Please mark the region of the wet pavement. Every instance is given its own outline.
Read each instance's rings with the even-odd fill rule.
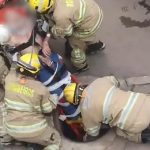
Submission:
[[[150,14],[150,0],[96,0],[102,8],[104,13],[104,19],[100,30],[97,35],[97,39],[103,40],[106,44],[106,48],[104,52],[98,53],[96,55],[92,55],[88,57],[89,64],[91,69],[81,75],[92,75],[99,76],[108,75],[112,74],[118,77],[130,77],[135,76],[150,75]],[[97,141],[91,143],[85,144],[76,143],[69,141],[65,139],[63,141],[63,146],[62,150],[123,150],[150,150],[150,145],[134,144],[122,139],[115,136],[115,134],[111,131],[106,135],[102,138]],[[52,45],[53,48],[61,53],[64,48],[64,43],[63,39],[58,41],[54,41]],[[7,150],[23,150],[22,148],[10,147],[12,148],[7,148]]]

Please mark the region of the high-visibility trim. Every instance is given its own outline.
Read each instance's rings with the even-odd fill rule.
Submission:
[[[59,146],[60,145],[52,144],[44,148],[47,150],[59,150],[60,149]]]
[[[21,111],[33,111],[33,107],[28,104],[19,102],[13,101],[9,99],[5,98],[5,101],[6,109],[9,109]]]
[[[33,107],[37,110],[35,111],[42,112],[42,110],[40,106],[35,106]]]
[[[67,27],[64,31],[64,34],[68,36],[72,35],[73,29],[73,27],[71,23],[68,27],[68,29]]]
[[[127,103],[122,112],[117,125],[120,129],[124,129],[125,124],[128,117],[136,102],[140,94],[138,93],[136,93],[132,92]]]
[[[12,125],[5,122],[6,128],[9,132],[16,133],[21,133],[19,134],[24,133],[31,133],[36,132],[42,130],[48,126],[47,122],[45,119],[40,122],[36,124],[26,126],[22,126]]]
[[[53,110],[52,106],[50,102],[44,104],[43,103],[42,108],[44,112],[51,112]]]
[[[68,71],[68,75],[63,79],[53,85],[49,86],[48,89],[50,92],[54,91],[60,87],[65,84],[67,84],[71,83],[71,75]]]
[[[99,7],[99,17],[97,22],[94,26],[94,27],[91,28],[83,31],[81,32],[76,32],[75,31],[74,36],[78,37],[83,38],[87,37],[95,33],[96,31],[99,27],[102,22],[103,18],[103,13],[101,9]]]
[[[46,112],[44,113],[51,112],[53,110],[52,106],[49,101],[48,103],[46,103],[41,106],[34,106],[35,109],[40,112]]]
[[[75,23],[76,27],[77,26],[82,22],[80,21],[83,21],[85,16],[86,6],[85,0],[80,0],[80,7],[79,18],[78,19]]]
[[[93,136],[97,136],[99,134],[100,126],[94,126],[96,127],[86,129],[86,131],[89,135]]]
[[[115,86],[112,86],[108,91],[105,98],[103,106],[103,123],[108,124],[110,120],[109,113],[109,107],[112,99],[113,93],[116,88]]]
[[[66,28],[65,29],[62,27],[57,27],[57,23],[56,26],[54,26],[51,30],[52,33],[56,36],[66,36],[66,35],[68,36],[72,35],[73,31],[73,25],[71,24]]]
[[[89,33],[88,32],[90,31],[92,33],[96,31],[94,30],[98,30],[96,29],[100,27],[99,26],[101,23],[103,19],[103,14],[102,9],[99,8],[99,17],[97,22],[94,27],[86,31],[86,29],[84,33],[83,31],[83,34],[87,34],[85,32]]]

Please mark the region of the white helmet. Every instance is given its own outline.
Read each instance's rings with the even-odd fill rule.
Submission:
[[[10,39],[10,33],[8,28],[4,25],[0,25],[0,44],[6,44]]]

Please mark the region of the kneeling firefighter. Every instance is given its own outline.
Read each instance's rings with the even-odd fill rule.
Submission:
[[[64,94],[67,101],[75,105],[79,105],[81,113],[82,118],[82,122],[84,126],[86,133],[84,136],[84,141],[91,141],[97,139],[103,132],[103,125],[107,125],[112,128],[116,129],[116,134],[127,139],[131,141],[137,142],[141,142],[145,143],[150,142],[150,104],[150,95],[128,91],[121,90],[119,87],[119,83],[114,76],[109,76],[107,77],[99,78],[87,86],[79,84],[72,83],[64,89]]]
[[[98,29],[99,28],[103,18],[103,14],[102,11],[98,5],[94,0],[46,0],[42,1],[38,0],[28,0],[28,3],[31,9],[35,10],[43,16],[49,21],[47,22],[54,22],[49,24],[53,38],[58,37],[65,38],[67,39],[66,46],[66,50],[71,49],[71,61],[78,71],[82,71],[88,69],[88,65],[87,64],[85,51],[94,51],[103,49],[105,46],[105,44],[101,42],[94,43],[95,36]]]
[[[51,126],[49,126],[47,122],[44,114],[52,112],[56,107],[52,102],[52,98],[47,88],[43,86],[40,82],[35,79],[40,69],[40,63],[37,54],[32,53],[28,53],[22,56],[21,56],[19,61],[17,62],[17,66],[16,70],[11,70],[6,78],[5,83],[5,88],[6,90],[4,99],[6,107],[7,114],[5,120],[5,124],[8,134],[14,138],[19,141],[38,144],[45,146],[44,150],[59,150],[61,142],[60,136],[56,129]]]

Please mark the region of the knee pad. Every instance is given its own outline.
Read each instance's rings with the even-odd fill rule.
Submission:
[[[86,64],[86,56],[84,51],[79,49],[73,49],[73,51],[71,53],[71,60],[74,66],[78,68],[81,68],[85,66]]]

